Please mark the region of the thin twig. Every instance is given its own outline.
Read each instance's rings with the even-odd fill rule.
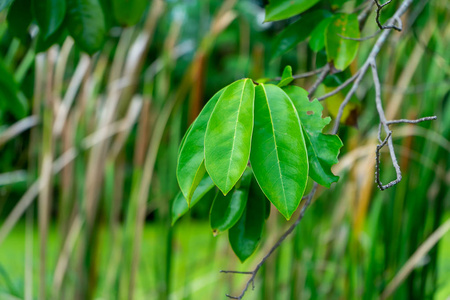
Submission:
[[[317,74],[321,73],[325,67],[321,67],[323,68],[320,68],[307,72],[301,74],[293,75],[292,78],[297,79],[305,78],[310,77]],[[270,80],[271,81],[278,81],[282,79],[282,77],[276,77]]]
[[[387,136],[381,145],[377,145],[376,152],[376,170],[375,172],[376,182],[378,186],[381,190],[384,190],[395,185],[396,184],[401,181],[402,177],[400,167],[397,160],[394,149],[392,138],[392,133],[388,127],[387,122],[384,111],[382,106],[381,97],[381,86],[377,70],[375,59],[372,59],[370,62],[371,70],[372,68],[373,79],[375,87],[375,97],[376,105],[381,125],[387,134]],[[396,172],[396,179],[392,181],[385,185],[382,184],[380,180],[380,167],[379,169],[380,161],[380,151],[382,147],[386,145],[387,142],[391,159]]]
[[[317,98],[318,101],[321,101],[336,94],[340,91],[346,87],[355,80],[358,76],[360,72],[361,71],[357,71],[353,76],[349,78],[343,83],[337,87],[337,88],[330,92],[322,96]]]
[[[402,123],[415,124],[425,121],[427,121],[436,120],[437,118],[436,116],[433,116],[429,117],[424,117],[419,119],[413,120],[403,119],[387,121],[386,123],[387,125],[396,124]]]
[[[318,186],[315,182],[311,191],[306,198],[306,201],[302,208],[298,217],[294,223],[290,226],[272,247],[270,250],[262,259],[251,272],[230,271],[226,271],[222,270],[221,273],[230,273],[247,274],[251,274],[250,278],[247,282],[243,290],[239,296],[232,296],[228,294],[226,296],[231,299],[239,299],[239,300],[243,298],[251,283],[254,288],[254,281],[257,274],[259,270],[265,262],[271,255],[281,244],[298,225],[303,218],[306,211],[310,204]]]
[[[331,69],[329,64],[328,64],[324,67],[323,67],[318,78],[317,79],[308,91],[309,96],[310,100],[313,96],[318,87],[323,81],[328,74],[330,70]]]
[[[339,35],[341,34],[336,34],[340,37],[347,40],[360,41],[365,41],[371,39],[375,37],[380,33],[381,33],[381,30],[377,30],[375,33],[369,36],[360,38],[355,38]]]
[[[221,270],[220,273],[226,273],[241,274],[253,275],[255,273],[248,271],[249,272],[241,271],[225,270]]]
[[[377,1],[379,0],[374,0],[374,2],[377,7],[377,13],[376,20],[377,24],[380,29],[380,30],[389,29],[394,29],[398,31],[401,31],[402,29],[402,24],[400,18],[393,16],[394,20],[400,25],[396,27],[395,23],[387,24],[389,25],[382,25],[379,19],[380,17],[382,8],[386,6],[392,2],[392,0],[389,0],[383,4],[381,4]]]
[[[332,132],[334,134],[336,134],[339,127],[340,120],[342,116],[344,108],[349,102],[351,97],[355,92],[361,81],[368,69],[372,60],[376,58],[383,45],[386,41],[391,31],[389,30],[384,30],[381,34],[375,43],[367,59],[360,69],[357,78],[354,83],[352,88],[347,95],[347,96],[340,106],[339,109]],[[414,0],[405,0],[394,14],[392,18],[388,21],[388,25],[393,25],[396,19],[399,19],[406,11],[413,1]]]
[[[437,116],[427,117],[415,120],[408,120],[404,119],[388,121],[386,119],[381,99],[381,86],[377,70],[375,59],[372,59],[370,62],[371,70],[372,68],[373,79],[375,87],[375,97],[376,105],[380,120],[380,124],[378,134],[378,139],[381,140],[381,129],[383,128],[387,135],[383,142],[376,147],[376,169],[375,174],[376,182],[380,190],[384,190],[393,186],[400,182],[402,178],[400,166],[399,165],[395,153],[392,138],[392,132],[389,128],[390,123],[391,124],[405,123],[416,124],[424,121],[435,120]],[[396,172],[396,179],[392,181],[385,185],[383,185],[380,179],[380,151],[387,143],[388,145],[389,151],[392,162]]]

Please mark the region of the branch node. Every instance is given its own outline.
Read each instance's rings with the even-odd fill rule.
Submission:
[[[390,25],[382,25],[379,19],[380,17],[382,8],[383,8],[392,2],[392,0],[389,0],[384,3],[385,4],[380,4],[378,0],[374,0],[375,5],[376,3],[377,9],[376,22],[378,26],[381,30],[389,29],[393,29],[398,31],[402,31],[402,23],[399,17],[398,16],[394,16],[393,20],[395,21]],[[396,26],[394,22],[397,22],[398,26]]]

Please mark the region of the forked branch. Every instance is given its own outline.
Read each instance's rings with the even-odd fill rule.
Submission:
[[[295,222],[290,226],[272,247],[268,253],[261,260],[252,271],[248,272],[234,271],[221,270],[220,273],[229,273],[238,274],[251,275],[244,288],[239,296],[234,296],[227,294],[226,296],[231,299],[242,299],[251,284],[252,284],[252,289],[254,289],[254,284],[255,278],[259,270],[264,264],[265,262],[271,255],[281,244],[287,237],[298,225],[303,218],[307,208],[308,208],[316,191],[318,184],[314,183],[313,187],[310,193],[306,197],[306,202],[302,207],[299,215]]]
[[[386,119],[384,111],[382,104],[381,95],[381,86],[376,65],[375,59],[372,59],[370,62],[373,78],[375,89],[375,97],[376,105],[380,120],[380,123],[378,133],[378,139],[380,143],[376,148],[376,170],[375,172],[376,182],[380,190],[384,190],[393,186],[401,181],[402,177],[401,170],[396,157],[393,143],[392,138],[392,132],[389,127],[389,125],[403,123],[416,124],[424,121],[435,120],[436,116],[427,117],[415,120],[408,120],[404,119],[388,121]],[[380,179],[380,151],[386,144],[388,145],[390,156],[394,167],[396,172],[396,179],[392,181],[385,185],[383,185]],[[381,130],[383,129],[387,135],[383,142],[381,139]]]
[[[389,0],[383,4],[380,4],[378,0],[374,0],[374,2],[377,7],[377,9],[376,22],[381,31],[382,30],[389,29],[394,29],[398,31],[402,31],[402,23],[399,17],[398,16],[394,16],[393,18],[394,20],[398,25],[398,26],[393,23],[386,25],[382,25],[379,19],[380,19],[381,14],[381,10],[386,6],[392,2],[392,0]]]
[[[414,124],[424,121],[433,120],[437,117],[428,117],[415,120],[406,120],[402,119],[398,120],[387,121],[385,117],[383,108],[381,104],[381,88],[376,68],[375,59],[390,33],[390,30],[382,30],[381,34],[375,43],[366,61],[354,75],[333,91],[319,98],[319,100],[323,100],[337,93],[352,83],[354,83],[341,104],[331,133],[336,134],[338,130],[344,109],[354,94],[361,83],[364,76],[371,66],[375,81],[377,109],[380,116],[380,130],[379,135],[380,143],[377,147],[376,154],[376,181],[381,190],[391,187],[401,180],[401,171],[395,155],[392,139],[392,133],[389,128],[389,125],[401,123],[410,123]],[[311,202],[319,184],[315,183],[303,206],[297,219],[283,234],[256,266],[253,270],[248,272],[234,271],[220,271],[224,273],[251,275],[244,288],[239,296],[225,295],[230,299],[242,299],[249,288],[251,283],[253,289],[256,275],[265,262],[287,237],[298,226]],[[388,146],[393,163],[398,178],[384,186],[379,179],[379,153],[381,148],[387,144]],[[401,23],[400,18],[406,11],[414,0],[404,0],[392,17],[388,22],[386,26],[381,25],[379,18],[381,9],[392,1],[391,0],[383,4],[379,4],[378,0],[374,0],[377,7],[377,14],[376,21],[380,29],[390,29],[401,30]],[[332,69],[328,63],[326,66],[313,72],[320,75],[309,91],[311,97],[317,88]],[[381,127],[383,127],[387,137],[381,141]],[[313,75],[312,72],[308,72],[307,76]],[[395,26],[396,22],[399,26]]]

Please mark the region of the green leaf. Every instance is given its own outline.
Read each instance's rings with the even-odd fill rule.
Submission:
[[[250,159],[254,174],[263,192],[286,219],[290,219],[300,202],[304,192],[308,176],[308,160],[305,142],[298,115],[290,98],[281,88],[273,85],[261,85],[256,87],[255,106],[255,122],[252,143],[252,150]]]
[[[337,181],[339,177],[334,175],[331,170],[331,166],[337,163],[340,149],[343,145],[340,139],[337,135],[330,135],[322,134],[322,129],[331,122],[331,117],[322,118],[322,112],[323,108],[320,102],[316,99],[311,102],[309,101],[307,91],[297,86],[289,86],[284,89],[293,102],[296,108],[304,130],[307,149],[308,153],[309,169],[309,176],[318,183],[329,188],[332,183]]]
[[[200,182],[191,199],[190,207],[188,205],[186,200],[181,191],[177,194],[172,204],[171,213],[172,225],[174,225],[176,221],[189,211],[190,208],[191,208],[201,200],[214,186],[214,184],[210,177],[206,173]]]
[[[217,103],[211,115],[206,129],[205,140],[205,167],[215,184],[222,192],[225,196],[232,189],[243,173],[247,165],[249,159],[253,125],[254,95],[254,85],[250,79],[243,79],[233,83],[226,88]]]
[[[26,102],[22,102],[18,96],[19,88],[17,83],[15,82],[13,74],[10,73],[2,61],[0,61],[0,111],[8,111],[17,119],[21,119],[27,116],[27,108]]]
[[[102,8],[98,0],[67,0],[67,27],[71,36],[73,37],[77,45],[83,50],[89,54],[92,54],[101,49],[103,44],[106,32],[104,16]]]
[[[140,20],[149,2],[150,1],[144,0],[112,0],[112,4],[114,15],[117,21],[122,25],[127,26],[131,26],[137,24]]]
[[[256,201],[259,201],[264,202],[265,208],[265,220],[266,218],[267,220],[270,215],[271,205],[271,203],[267,198],[261,189],[255,177],[253,176],[252,175],[251,182],[249,196],[249,197],[253,197],[259,199]]]
[[[32,17],[31,10],[30,8],[31,4],[30,0],[15,0],[12,4],[8,11],[7,18],[8,27],[9,31],[23,43],[26,44],[30,40],[30,36],[28,30],[30,23],[31,25]]]
[[[35,52],[37,53],[46,51],[50,47],[55,44],[61,44],[64,42],[68,35],[67,29],[65,28],[64,23],[57,29],[57,31],[53,33],[49,36],[45,38],[41,31],[38,35],[37,40],[35,46]]]
[[[309,45],[312,50],[316,52],[317,52],[324,48],[325,44],[325,34],[327,29],[329,25],[333,19],[331,18],[327,18],[323,20],[315,27],[311,34],[310,40],[309,41]]]
[[[248,199],[250,183],[252,178],[252,169],[247,168],[240,181],[236,186],[233,192],[228,194],[225,196],[221,193],[217,193],[210,211],[210,223],[214,236],[234,226],[241,216],[245,208]]]
[[[272,57],[275,58],[280,56],[292,49],[299,43],[305,40],[312,33],[315,26],[319,22],[324,18],[329,16],[331,14],[327,11],[323,10],[318,10],[306,14],[301,16],[300,19],[291,24],[278,34],[274,40],[272,47],[273,55]]]
[[[320,0],[271,0],[269,5],[266,6],[266,14],[265,21],[276,21],[286,19],[301,13],[305,11],[317,3]]]
[[[334,66],[339,70],[343,70],[347,68],[356,56],[359,45],[359,41],[349,40],[342,37],[356,38],[360,37],[359,25],[356,14],[339,14],[334,16],[330,24],[327,28],[326,33],[325,45],[327,54],[328,61],[334,61]]]
[[[212,112],[224,90],[223,88],[211,98],[202,110],[197,118],[189,128],[182,141],[179,152],[177,168],[177,179],[181,190],[184,196],[187,200],[189,204],[196,188],[206,171],[204,165],[204,143],[206,127]]]
[[[286,66],[283,72],[282,77],[280,81],[277,85],[280,87],[286,86],[287,85],[293,81],[294,79],[292,76],[292,69],[290,65]]]
[[[252,179],[248,200],[244,212],[239,220],[229,231],[229,242],[235,254],[237,255],[241,262],[244,262],[257,248],[262,232],[266,214],[265,209],[266,207],[264,203],[265,199],[254,195],[254,184],[258,184]]]
[[[66,2],[59,0],[32,0],[32,9],[37,22],[44,39],[48,38],[51,35],[56,32],[61,25],[64,19],[66,11]]]
[[[10,5],[14,0],[0,0],[0,12],[2,11]]]

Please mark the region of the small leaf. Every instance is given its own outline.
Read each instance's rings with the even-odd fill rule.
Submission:
[[[233,227],[229,229],[229,242],[234,252],[242,262],[252,255],[256,249],[260,240],[265,220],[265,209],[264,198],[258,197],[253,195],[254,189],[251,187],[245,210],[238,222]],[[256,183],[252,180],[252,186]]]
[[[232,189],[243,173],[247,165],[249,159],[253,125],[254,95],[254,85],[250,79],[244,79],[235,82],[227,87],[219,99],[211,115],[206,129],[205,140],[205,163],[206,169],[216,185],[222,192],[225,196]]]
[[[106,33],[104,16],[102,8],[98,0],[67,0],[67,27],[71,36],[73,37],[77,45],[83,50],[89,54],[92,54],[101,49]]]
[[[121,25],[128,26],[132,26],[138,23],[144,13],[149,1],[145,0],[113,0],[112,3],[114,15],[116,19]]]
[[[322,134],[322,130],[331,121],[330,117],[322,118],[322,112],[323,108],[319,101],[316,99],[311,102],[309,101],[307,91],[297,86],[289,86],[284,89],[293,102],[297,110],[304,130],[308,154],[309,168],[309,176],[318,183],[329,188],[332,183],[337,181],[339,177],[334,175],[331,170],[331,166],[338,162],[337,156],[343,144],[337,135],[330,135]]]
[[[315,5],[320,0],[271,0],[269,4],[266,7],[266,14],[265,21],[276,21],[286,19],[301,13],[305,11]]]
[[[329,25],[333,19],[329,17],[321,21],[317,27],[315,27],[311,34],[310,40],[309,41],[309,45],[311,49],[315,52],[317,52],[324,48],[325,44],[325,34]]]
[[[333,61],[335,66],[338,70],[342,70],[346,69],[356,56],[359,45],[359,41],[349,40],[342,37],[356,38],[360,37],[359,25],[356,14],[339,14],[334,16],[330,24],[327,28],[326,33],[325,45],[327,54],[328,61]]]
[[[286,66],[283,72],[282,77],[280,81],[277,85],[280,87],[286,86],[287,85],[293,81],[294,79],[292,76],[292,69],[290,65]]]
[[[64,19],[66,11],[66,2],[59,0],[32,0],[32,9],[39,27],[44,39],[48,38],[51,35],[56,32],[61,25]]]
[[[252,178],[252,169],[247,168],[238,184],[239,187],[236,186],[234,191],[225,196],[221,193],[217,193],[210,211],[210,222],[214,235],[216,235],[234,226],[241,216],[245,208],[248,199],[250,183]]]
[[[317,10],[303,15],[296,21],[288,26],[275,37],[272,47],[273,54],[272,57],[275,58],[280,56],[292,49],[298,44],[308,38],[308,37],[313,31],[316,26],[322,19],[331,15],[328,11],[322,10]]]
[[[191,208],[201,200],[214,186],[214,184],[210,177],[206,173],[194,193],[191,200],[190,207],[189,207],[186,200],[181,191],[177,194],[172,204],[171,213],[172,225],[174,225],[176,221],[189,211],[190,208]]]
[[[179,152],[177,168],[177,179],[182,193],[189,203],[200,180],[205,173],[204,160],[204,142],[206,127],[212,112],[224,90],[223,88],[213,96],[204,107],[195,121],[191,125],[183,138]]]
[[[254,174],[263,192],[286,219],[290,218],[299,205],[305,189],[308,176],[308,160],[305,142],[298,115],[290,98],[281,88],[273,85],[262,85],[256,86],[255,107],[255,122],[252,142],[251,163]]]

